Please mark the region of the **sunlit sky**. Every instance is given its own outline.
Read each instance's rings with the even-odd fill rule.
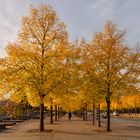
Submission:
[[[69,38],[72,42],[75,38],[79,38],[79,39],[83,37],[87,40],[90,41],[93,37],[95,31],[101,31],[103,28],[103,26],[107,20],[112,20],[113,23],[117,24],[117,26],[121,29],[127,29],[126,39],[126,43],[131,47],[131,46],[135,46],[136,43],[140,42],[140,0],[0,0],[0,56],[5,56],[6,54],[4,49],[7,43],[13,41],[15,41],[17,37],[17,33],[19,32],[21,26],[21,22],[22,16],[24,16],[28,15],[30,5],[37,6],[44,4],[48,4],[53,7],[61,21],[65,22],[69,34]]]

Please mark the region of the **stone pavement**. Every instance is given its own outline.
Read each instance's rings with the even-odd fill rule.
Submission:
[[[30,120],[17,124],[14,126],[10,126],[8,129],[1,132],[0,133],[0,140],[139,140],[140,138],[139,130],[134,133],[133,133],[130,131],[126,131],[120,130],[122,131],[109,132],[109,133],[105,131],[104,126],[104,124],[102,128],[98,128],[94,126],[93,126],[91,122],[86,122],[81,120],[81,119],[74,116],[73,116],[71,120],[68,120],[67,114],[66,116],[65,116],[56,122],[52,125],[49,124],[49,120],[47,119],[45,119],[45,128],[48,129],[52,129],[54,130],[50,133],[28,132],[31,131],[33,129],[38,128],[39,124],[39,120]],[[119,130],[119,126],[114,126],[117,127]]]

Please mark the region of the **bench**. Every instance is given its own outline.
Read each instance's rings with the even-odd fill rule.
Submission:
[[[4,122],[6,121],[0,123],[2,125],[8,126],[12,126],[16,124],[16,122]]]
[[[7,122],[20,123],[24,121],[22,120],[4,120],[1,122]]]

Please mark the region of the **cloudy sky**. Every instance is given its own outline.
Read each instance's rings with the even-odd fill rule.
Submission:
[[[37,6],[43,4],[48,4],[52,6],[61,20],[65,22],[69,35],[70,40],[74,40],[76,38],[74,37],[80,38],[84,37],[85,38],[89,41],[93,38],[93,35],[95,31],[101,31],[103,28],[103,26],[107,20],[111,20],[114,22],[113,23],[117,24],[120,29],[127,29],[126,40],[126,41],[130,46],[134,46],[137,42],[140,42],[140,0],[0,0],[0,54],[1,56],[5,56],[6,54],[4,49],[8,41],[12,41],[16,40],[17,34],[19,32],[22,16],[28,15],[29,6],[32,4],[32,5]]]

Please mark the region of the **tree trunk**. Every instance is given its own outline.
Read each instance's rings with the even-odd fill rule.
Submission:
[[[86,103],[85,110],[86,112],[85,117],[86,122],[87,120],[87,105]]]
[[[95,123],[95,103],[93,103],[93,126]]]
[[[40,131],[44,131],[44,104],[42,104],[44,103],[40,104]]]
[[[58,107],[58,119],[60,119],[60,107]]]
[[[135,117],[137,113],[137,108],[135,107],[134,111],[135,109]]]
[[[60,119],[62,116],[62,107],[60,107]]]
[[[109,95],[106,99],[107,107],[107,131],[111,131],[110,128],[110,98]]]
[[[51,105],[50,114],[50,123],[53,124],[53,105]]]
[[[57,105],[55,105],[55,121],[57,121],[57,113],[58,115],[57,109]]]
[[[98,118],[98,127],[101,127],[100,114],[100,104],[98,104],[99,115]]]
[[[83,120],[85,120],[85,110],[83,106]]]

